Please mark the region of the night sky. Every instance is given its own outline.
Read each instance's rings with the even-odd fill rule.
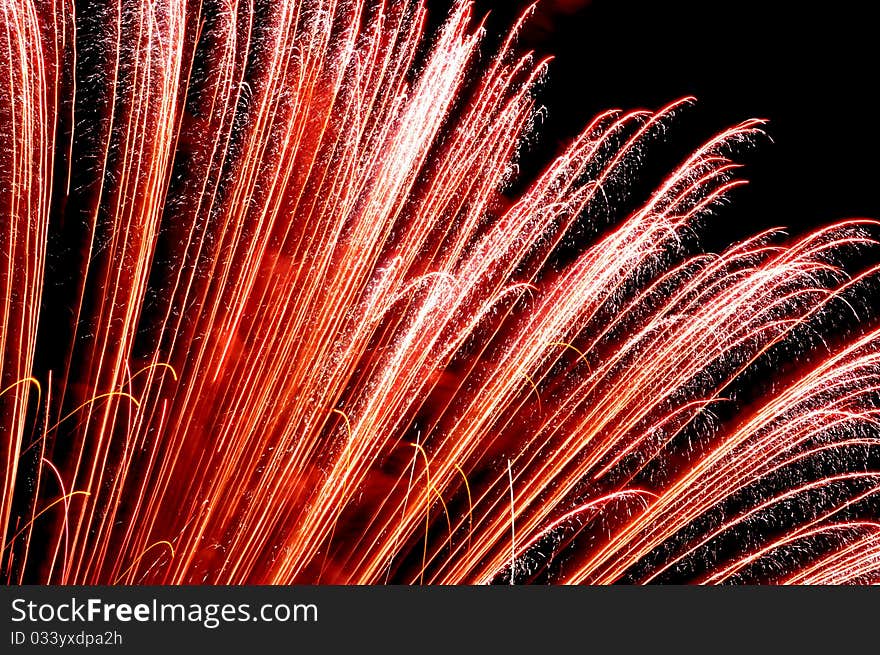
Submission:
[[[850,217],[880,218],[880,195],[876,191],[880,129],[873,97],[876,91],[878,51],[871,3],[839,2],[824,4],[819,11],[801,3],[743,1],[734,3],[638,2],[627,0],[544,0],[522,37],[522,48],[556,56],[539,97],[549,111],[539,145],[528,157],[543,164],[596,113],[609,108],[657,108],[678,97],[695,95],[699,104],[679,114],[665,138],[650,153],[643,177],[647,188],[691,150],[723,128],[753,117],[769,119],[767,139],[739,156],[751,185],[735,192],[734,203],[716,212],[704,235],[704,245],[713,249],[767,227],[787,226],[794,234],[815,226]],[[478,16],[490,11],[489,32],[501,32],[529,2],[478,0]],[[428,3],[437,12],[446,2]]]

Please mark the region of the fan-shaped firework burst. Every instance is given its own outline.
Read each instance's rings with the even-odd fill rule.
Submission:
[[[843,222],[793,241],[767,231],[712,257],[688,250],[697,221],[739,184],[730,149],[758,134],[759,121],[742,122],[693,152],[633,214],[619,217],[614,210],[647,146],[687,99],[656,111],[610,111],[595,118],[537,178],[511,199],[517,156],[538,115],[533,92],[546,64],[518,54],[511,36],[492,57],[481,51],[468,2],[458,2],[440,32],[425,39],[425,8],[418,2],[108,0],[76,7],[68,0],[3,0],[0,111],[2,297],[0,406],[3,440],[3,576],[11,583],[567,582],[744,581],[807,583],[873,581],[880,570],[876,406],[880,377],[879,333],[865,329],[815,346],[865,294],[873,270],[846,276],[839,262],[872,244],[869,221]],[[597,239],[577,246],[586,225]]]

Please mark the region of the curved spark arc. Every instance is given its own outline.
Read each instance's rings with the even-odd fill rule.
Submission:
[[[763,121],[748,120],[714,137],[669,174],[648,200],[559,267],[557,260],[586,220],[598,226],[657,134],[694,99],[684,98],[656,111],[608,111],[597,117],[515,199],[504,198],[539,112],[534,93],[550,62],[517,51],[518,22],[491,56],[464,0],[431,38],[422,2],[204,0],[198,3],[109,0],[76,16],[69,4],[10,0],[4,4],[9,62],[1,70],[12,91],[2,99],[4,197],[10,219],[3,232],[4,268],[0,415],[5,445],[4,531],[16,535],[4,553],[7,572],[76,582],[517,582],[561,565],[557,582],[654,581],[692,564],[726,536],[745,529],[750,541],[692,578],[720,583],[750,573],[795,545],[830,540],[800,569],[772,579],[792,582],[868,580],[878,572],[873,516],[857,521],[847,514],[873,501],[873,491],[837,488],[872,479],[872,471],[834,470],[776,491],[762,482],[855,447],[874,452],[877,332],[868,332],[758,405],[740,409],[733,398],[744,377],[872,280],[874,268],[848,279],[835,259],[874,245],[871,221],[842,222],[789,243],[770,230],[713,256],[688,254],[686,235],[742,182],[731,153],[762,133]],[[62,213],[84,246],[69,310],[75,318],[45,401],[30,405],[35,353],[51,339],[39,316],[54,213]],[[836,498],[815,517],[803,511],[783,535],[750,532],[757,518],[815,492]],[[46,572],[27,530],[15,527],[38,512],[58,530]],[[54,134],[55,116],[72,103],[71,143]],[[734,407],[731,423],[704,427],[719,407]],[[21,480],[30,466],[41,480],[29,498]],[[564,556],[546,556],[544,543],[566,544]],[[24,438],[31,424],[45,427],[39,441]],[[413,441],[425,472],[413,474]],[[694,432],[703,449],[680,446]],[[44,510],[61,495],[64,513]]]

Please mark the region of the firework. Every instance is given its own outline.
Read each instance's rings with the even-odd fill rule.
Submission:
[[[761,233],[714,256],[692,253],[690,233],[740,182],[731,153],[760,134],[761,121],[746,121],[718,135],[681,162],[637,211],[618,217],[615,208],[650,143],[690,98],[654,111],[608,111],[597,117],[515,198],[517,160],[540,115],[534,92],[549,63],[518,52],[515,27],[493,55],[486,52],[468,2],[457,2],[437,34],[426,35],[426,9],[418,2],[241,2],[109,1],[81,7],[62,1],[4,0],[0,149],[3,228],[0,412],[3,434],[3,574],[9,583],[406,583],[748,581],[802,583],[872,581],[880,574],[877,453],[878,333],[865,328],[850,340],[808,347],[870,288],[874,269],[847,276],[840,262],[874,244],[869,220],[846,221],[789,242],[777,231]],[[775,378],[762,396],[746,397],[761,375]],[[586,225],[598,236],[574,248]]]

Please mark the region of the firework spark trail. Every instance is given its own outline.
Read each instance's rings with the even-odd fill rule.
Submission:
[[[3,544],[10,535],[11,501],[18,469],[18,459],[25,434],[29,399],[34,387],[40,392],[40,384],[32,375],[45,263],[50,197],[54,160],[54,129],[57,100],[48,90],[59,87],[60,54],[57,49],[41,48],[40,43],[55,44],[60,36],[57,22],[52,24],[53,34],[47,34],[50,28],[41,24],[37,11],[44,10],[63,19],[67,4],[59,3],[39,7],[29,2],[2,2],[2,31],[0,41],[5,47],[0,73],[3,79],[0,103],[0,210],[4,218],[0,236],[0,250],[3,254],[0,271],[0,297],[3,303],[0,318],[0,432],[3,436],[2,455],[4,466],[3,492],[0,510]]]
[[[808,566],[803,568],[784,580],[784,584],[814,584],[818,585],[845,584],[863,577],[866,582],[874,581],[880,565],[880,527],[876,523],[858,526],[860,531],[868,533],[855,539]]]
[[[517,25],[488,60],[468,2],[459,1],[427,48],[425,8],[418,2],[202,2],[111,0],[74,16],[69,6],[6,2],[10,93],[2,99],[4,200],[12,210],[4,231],[3,399],[5,568],[9,579],[60,582],[483,582],[534,579],[556,563],[546,544],[588,544],[567,554],[559,581],[650,581],[692,566],[728,534],[748,534],[743,546],[688,578],[713,583],[750,575],[798,548],[814,553],[799,568],[764,577],[780,582],[869,581],[879,572],[874,516],[855,521],[849,514],[873,501],[878,477],[850,452],[875,453],[878,333],[871,331],[726,425],[711,426],[711,414],[754,367],[820,323],[875,273],[871,269],[850,281],[834,262],[844,253],[872,246],[870,221],[847,221],[785,245],[774,231],[758,235],[716,256],[686,256],[686,235],[740,183],[730,152],[760,134],[761,121],[746,121],[707,142],[668,176],[647,202],[557,272],[554,261],[585,219],[608,214],[651,141],[691,98],[651,111],[609,111],[599,116],[508,206],[499,193],[515,176],[518,153],[538,117],[534,91],[548,64],[516,51]],[[50,367],[38,419],[28,422],[35,351],[49,337],[37,332],[53,194],[67,194],[53,177],[55,112],[73,104],[72,148],[60,159],[87,183],[71,188],[67,222],[83,244],[70,344]],[[841,469],[777,480],[836,454],[845,462]],[[781,534],[760,527],[794,502],[800,509]],[[53,537],[36,549],[30,538],[36,522]],[[22,485],[24,461],[36,472],[36,490]],[[696,430],[702,448],[679,445]],[[70,89],[61,81],[63,69],[75,72]],[[42,14],[54,17],[53,30],[39,26]]]
[[[145,297],[150,265],[153,260],[177,121],[184,27],[183,7],[175,3],[117,4],[107,6],[102,58],[98,64],[108,79],[110,92],[106,112],[98,122],[99,184],[84,209],[91,238],[84,276],[87,281],[76,314],[79,318],[70,357],[79,384],[74,387],[68,379],[63,400],[75,407],[87,402],[95,390],[127,393],[133,345]],[[82,418],[70,436],[75,444],[71,467],[68,471],[70,488],[92,490],[87,500],[74,506],[72,523],[70,577],[87,580],[101,566],[112,544],[109,534],[116,521],[135,454],[143,445],[138,401],[131,395],[85,405]],[[96,301],[88,304],[84,295],[92,285],[107,291]]]
[[[664,441],[651,442],[659,434],[673,435],[718,397],[676,398],[675,392],[686,388],[692,377],[705,371],[705,364],[730,359],[737,370],[743,369],[742,358],[750,358],[784,336],[802,315],[813,309],[814,298],[786,294],[786,289],[798,284],[798,271],[803,279],[816,265],[809,258],[785,267],[772,260],[763,266],[736,272],[738,279],[724,269],[737,262],[735,250],[707,269],[705,277],[698,275],[653,316],[639,317],[644,327],[592,373],[585,374],[580,384],[560,399],[558,413],[547,416],[532,443],[526,446],[518,464],[523,478],[516,505],[526,507],[536,502],[536,513],[531,523],[519,519],[524,530],[537,528],[580,481],[591,478],[598,485],[607,477],[623,478],[616,484],[624,484],[661,451]],[[493,530],[504,530],[501,504],[496,498]],[[775,305],[755,305],[756,293],[766,293],[780,301]],[[808,287],[809,276],[800,283],[814,296],[824,297],[829,292]],[[504,561],[499,552],[485,575],[490,576]],[[620,365],[641,355],[642,361],[634,370]],[[634,398],[633,391],[651,390],[648,397]],[[716,395],[726,386],[724,377],[718,381]],[[452,558],[457,566],[464,566],[464,559]],[[689,305],[682,306],[681,298],[690,299]],[[644,361],[645,352],[651,353],[649,363]],[[713,275],[723,284],[711,284]],[[755,250],[744,251],[754,259]],[[699,353],[699,368],[693,357]],[[790,257],[788,250],[780,256]]]
[[[575,574],[575,578],[599,582],[615,579],[622,571],[708,509],[718,504],[721,500],[776,470],[804,457],[804,452],[823,447],[821,438],[832,438],[849,423],[869,425],[876,422],[876,409],[866,408],[862,402],[876,392],[880,386],[876,341],[880,333],[871,332],[835,356],[830,357],[757,410],[745,424],[725,437],[705,458],[695,463],[685,476],[671,485],[651,507],[615,536],[604,549],[592,555]],[[850,474],[869,483],[868,492],[872,495],[880,490],[880,479],[871,471]],[[841,505],[828,512],[829,517],[854,501],[845,496]],[[842,449],[852,444],[845,438],[837,438],[833,447]],[[826,484],[831,478],[804,484],[804,488]],[[782,495],[796,494],[803,489],[796,487]]]

